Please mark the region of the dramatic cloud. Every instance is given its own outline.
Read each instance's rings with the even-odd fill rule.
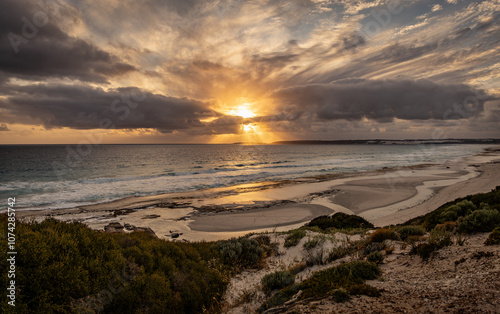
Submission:
[[[107,91],[97,88],[82,86],[45,85],[33,85],[14,88],[13,93],[6,101],[0,101],[0,107],[4,112],[0,115],[0,119],[12,123],[41,123],[45,128],[68,127],[76,129],[95,129],[99,128],[114,129],[156,128],[162,132],[170,132],[177,129],[186,129],[204,126],[199,120],[204,118],[215,117],[216,113],[208,109],[206,104],[185,98],[174,98],[150,93],[134,88],[123,88]]]
[[[500,64],[498,59],[500,23],[497,0],[448,0],[431,3],[425,0],[404,1],[390,0],[359,1],[355,0],[263,0],[255,1],[233,0],[110,0],[105,3],[97,0],[0,0],[0,142],[13,134],[21,138],[27,132],[41,132],[49,136],[64,127],[65,131],[96,129],[116,130],[115,134],[139,132],[156,143],[166,138],[178,142],[229,142],[245,140],[253,134],[262,140],[286,138],[316,139],[394,137],[430,137],[434,127],[444,128],[450,137],[500,137],[498,100],[500,96]],[[241,105],[249,112],[237,113]]]
[[[133,66],[122,62],[116,57],[84,40],[69,36],[51,21],[59,17],[63,9],[60,5],[56,8],[46,6],[44,11],[38,8],[27,1],[7,0],[0,2],[0,57],[0,70],[8,75],[28,80],[36,80],[48,77],[62,78],[67,77],[85,81],[106,82],[110,76],[119,75],[134,70]]]
[[[475,91],[467,85],[440,85],[424,80],[413,81],[407,80],[396,81],[392,80],[345,80],[326,84],[313,84],[287,88],[275,93],[274,97],[280,102],[282,111],[290,111],[297,115],[307,111],[312,111],[318,119],[327,120],[336,120],[340,119],[353,120],[359,120],[365,118],[381,122],[390,122],[395,118],[407,120],[450,119],[464,119],[479,115],[483,110],[484,101],[491,98],[480,91]],[[480,94],[481,100],[476,96]]]

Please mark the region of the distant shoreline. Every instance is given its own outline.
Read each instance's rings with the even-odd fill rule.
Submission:
[[[500,138],[468,139],[455,139],[451,138],[442,140],[436,139],[370,139],[348,140],[295,140],[277,141],[269,143],[259,142],[244,142],[222,143],[113,143],[91,144],[95,146],[116,145],[399,145],[404,145],[433,144],[437,145],[464,144],[500,144]],[[79,143],[69,143],[55,144],[45,143],[9,144],[4,144],[0,143],[0,146],[54,146],[77,145]]]

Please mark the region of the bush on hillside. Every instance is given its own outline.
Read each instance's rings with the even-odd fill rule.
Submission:
[[[324,231],[330,228],[341,229],[363,229],[372,228],[375,226],[363,218],[355,215],[351,215],[339,212],[331,216],[321,216],[314,219],[305,226],[312,227],[317,227]]]
[[[488,238],[485,242],[485,245],[493,245],[500,244],[500,227],[496,227],[489,235]]]
[[[479,209],[464,217],[462,217],[458,220],[457,231],[460,232],[467,233],[484,232],[488,232],[492,231],[495,227],[500,226],[500,212],[496,210],[486,209]]]
[[[378,252],[373,252],[368,255],[367,257],[367,261],[372,263],[379,264],[384,260],[384,256],[381,252],[377,251]]]
[[[426,231],[423,227],[419,226],[409,225],[408,226],[404,226],[398,229],[397,232],[399,236],[403,241],[407,239],[408,237],[413,236],[420,236],[425,235]]]
[[[342,302],[347,300],[351,295],[362,294],[370,296],[379,296],[380,292],[376,289],[366,284],[365,281],[375,279],[382,274],[379,267],[372,263],[361,261],[354,261],[356,262],[345,263],[338,266],[314,273],[313,276],[299,283],[284,289],[277,293],[263,304],[258,311],[262,312],[270,308],[283,304],[299,291],[302,290],[299,300],[313,297],[318,298],[318,297],[333,296],[334,300]]]
[[[244,237],[238,238],[232,238],[225,241],[221,241],[217,242],[216,247],[219,252],[224,263],[229,264],[239,265],[242,267],[257,267],[259,263],[262,259],[264,254],[264,249],[260,246],[259,242],[253,239],[249,239]]]
[[[306,236],[306,231],[302,229],[295,229],[297,230],[293,230],[286,236],[284,246],[285,247],[287,248],[295,246],[300,242],[300,240]]]
[[[287,271],[278,271],[271,273],[264,276],[261,281],[264,291],[269,292],[278,289],[282,289],[291,285],[295,283],[295,275]]]
[[[369,239],[369,242],[383,242],[386,240],[400,240],[399,235],[398,237],[397,233],[390,229],[385,228],[381,228],[376,230],[376,231],[372,233]]]
[[[466,216],[470,214],[476,209],[486,209],[486,205],[492,210],[496,210],[500,211],[500,186],[498,186],[490,192],[467,196],[445,204],[433,211],[425,215],[413,219],[405,223],[405,225],[422,225],[426,230],[430,231],[438,224],[446,222],[449,219],[455,219],[454,221],[458,220],[458,218]],[[450,209],[452,205],[458,205],[458,208],[454,207]],[[471,202],[475,207],[475,208],[470,205]],[[442,214],[447,211],[449,211],[445,214]]]
[[[200,312],[204,309],[214,309],[221,299],[227,285],[225,275],[208,263],[217,263],[218,253],[211,248],[212,244],[173,243],[158,239],[146,233],[111,234],[94,231],[79,223],[65,223],[50,218],[40,223],[30,223],[16,222],[17,251],[16,266],[16,284],[18,288],[16,302],[16,310],[20,313],[55,313],[96,312],[121,313],[125,312],[170,313],[189,313]],[[0,227],[6,230],[7,215],[0,215]],[[1,302],[0,312],[8,313],[6,302]],[[0,269],[7,269],[6,259],[1,259]],[[1,241],[0,249],[7,252],[6,241]],[[4,272],[3,281],[6,285],[8,278]]]

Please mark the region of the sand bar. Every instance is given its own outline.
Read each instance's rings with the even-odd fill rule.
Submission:
[[[307,204],[294,204],[292,205],[286,205],[263,209],[254,209],[246,211],[233,213],[224,213],[208,216],[202,216],[194,218],[194,221],[189,224],[190,230],[210,232],[224,232],[247,231],[261,229],[265,229],[290,225],[307,222],[318,216],[331,214],[332,210],[326,206]]]

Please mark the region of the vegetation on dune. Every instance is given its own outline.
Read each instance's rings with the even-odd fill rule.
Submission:
[[[284,246],[287,248],[295,246],[300,242],[300,240],[306,236],[306,231],[301,229],[291,230],[290,232],[285,239],[285,241]]]
[[[248,268],[263,268],[266,257],[279,254],[279,244],[272,242],[270,236],[265,234],[242,237],[211,243],[196,243],[167,242],[144,232],[122,233],[105,233],[92,230],[80,223],[65,223],[50,218],[40,223],[16,222],[16,283],[17,289],[16,312],[29,313],[71,313],[75,312],[134,313],[183,313],[220,312],[222,298],[231,275]],[[427,260],[435,255],[438,250],[453,244],[463,245],[471,233],[491,232],[485,244],[490,245],[500,244],[500,186],[491,192],[469,196],[446,204],[426,215],[414,219],[402,225],[376,229],[367,237],[367,229],[373,229],[373,225],[361,217],[339,213],[332,216],[321,216],[299,229],[289,231],[285,237],[284,248],[296,246],[307,234],[306,229],[323,234],[309,237],[302,247],[303,259],[290,269],[271,273],[261,279],[263,290],[268,293],[279,290],[261,306],[260,311],[284,304],[291,299],[297,300],[330,297],[337,302],[344,302],[354,295],[378,296],[381,292],[366,284],[366,280],[376,279],[381,273],[378,264],[382,263],[386,254],[390,254],[394,248],[392,241],[402,241],[402,247],[411,246],[410,253]],[[295,283],[295,275],[309,266],[330,263],[348,255],[359,260],[317,272],[303,282]],[[347,239],[332,248],[325,249],[323,245],[327,240],[334,241],[330,233],[362,230],[362,238],[355,241]],[[7,231],[7,215],[0,215],[0,227]],[[0,312],[9,313],[13,309],[2,301]],[[7,259],[0,261],[0,269],[8,269]],[[1,277],[5,287],[9,281],[5,271]],[[1,241],[0,248],[7,252],[7,241]]]
[[[218,262],[219,254],[212,243],[176,243],[163,241],[145,233],[111,234],[94,231],[79,223],[64,223],[50,218],[40,223],[16,223],[16,278],[17,294],[15,310],[20,313],[70,313],[78,311],[88,312],[101,311],[108,313],[134,312],[139,313],[193,313],[216,307],[227,285],[227,272],[223,270],[226,266]],[[0,312],[7,313],[13,309],[3,301],[0,306]],[[6,231],[7,215],[0,215],[0,227]],[[7,269],[6,259],[1,259],[0,269]],[[7,273],[3,271],[2,278],[4,285],[8,283]],[[0,249],[7,252],[6,241],[2,240]]]
[[[488,238],[485,242],[485,245],[495,245],[500,244],[500,227],[496,227],[489,235]]]
[[[397,232],[399,236],[403,241],[407,239],[412,236],[421,236],[425,234],[426,232],[425,228],[424,228],[420,226],[408,225],[409,226],[404,226],[398,229]]]
[[[232,238],[229,240],[216,242],[215,248],[219,251],[223,261],[226,264],[237,266],[239,268],[253,267],[257,267],[259,263],[262,259],[264,255],[264,250],[256,239],[250,239],[243,237],[238,238]]]
[[[375,279],[381,275],[381,271],[375,264],[362,261],[354,261],[356,262],[346,263],[316,273],[310,278],[282,290],[277,293],[263,304],[260,309],[261,312],[284,303],[290,299],[300,291],[303,291],[300,295],[299,299],[316,298],[331,296],[338,302],[342,302],[348,300],[351,295],[363,294],[370,296],[379,296],[380,292],[376,289],[366,284],[365,281]]]
[[[429,231],[436,227],[436,225],[451,221],[453,222],[458,221],[460,224],[460,218],[463,217],[461,222],[463,230],[467,232],[483,232],[493,230],[498,224],[497,217],[500,210],[500,186],[498,186],[490,192],[467,196],[448,203],[427,214],[408,221],[405,225],[420,225]],[[481,210],[481,212],[474,214],[476,210]],[[485,212],[487,210],[492,212]]]
[[[317,227],[324,231],[331,228],[336,229],[365,229],[375,227],[371,223],[361,217],[355,215],[351,215],[339,212],[331,216],[321,216],[314,219],[305,226],[312,227]]]
[[[262,278],[261,282],[264,291],[269,292],[273,290],[280,289],[287,287],[295,283],[295,275],[288,271],[277,271],[266,275]]]
[[[397,233],[393,230],[386,228],[380,228],[373,232],[370,237],[369,240],[370,243],[380,243],[385,241],[386,240],[400,240],[400,239]]]

